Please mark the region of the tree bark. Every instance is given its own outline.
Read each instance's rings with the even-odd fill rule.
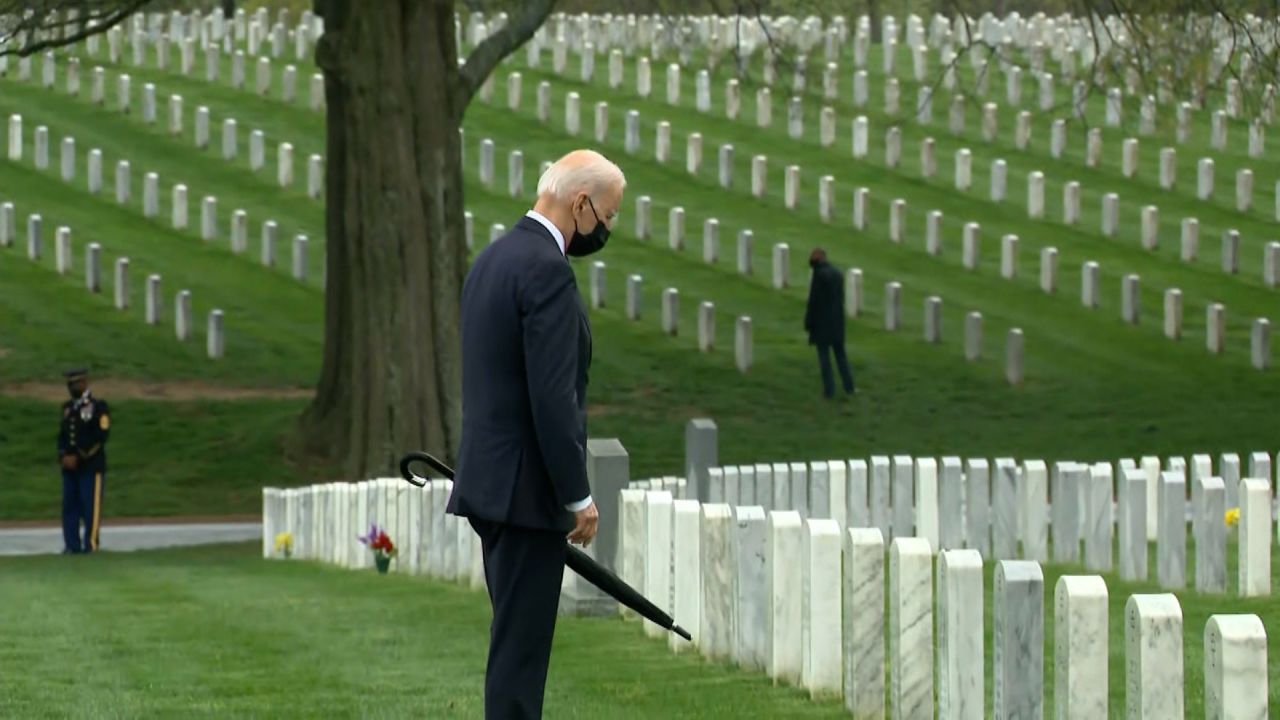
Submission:
[[[325,21],[325,34],[317,41],[316,58],[325,78],[327,149],[325,339],[321,374],[313,402],[301,419],[303,446],[312,457],[352,478],[390,473],[406,451],[422,449],[453,461],[461,438],[460,294],[467,264],[463,220],[463,180],[458,129],[470,99],[502,58],[528,40],[548,16],[556,0],[525,0],[506,25],[486,38],[458,67],[453,0],[315,0],[316,11]]]
[[[326,458],[347,477],[366,477],[392,470],[403,452],[420,449],[453,458],[460,435],[459,301],[466,263],[458,124],[462,108],[455,107],[458,70],[452,2],[445,0],[316,0],[327,31],[317,44],[317,62],[324,72],[327,108],[326,265],[324,358],[316,396],[302,419],[302,435],[311,453]]]

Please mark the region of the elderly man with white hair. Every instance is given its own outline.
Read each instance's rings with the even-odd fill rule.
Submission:
[[[604,248],[622,201],[625,179],[620,169],[596,151],[576,150],[559,159],[540,177],[536,205],[504,235],[476,256],[462,292],[462,431],[456,478],[446,511],[468,519],[480,537],[493,616],[485,684],[485,718],[540,718],[568,541],[586,545],[595,537],[598,517],[587,480],[585,395],[591,354],[591,329],[568,258],[590,255]]]

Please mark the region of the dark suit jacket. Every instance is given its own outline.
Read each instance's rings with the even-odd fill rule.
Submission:
[[[831,345],[843,343],[845,334],[844,301],[844,281],[841,272],[833,265],[825,261],[817,264],[813,271],[805,318],[805,328],[809,335],[809,343],[819,345]]]
[[[585,394],[591,354],[590,328],[575,277],[553,236],[537,221],[525,216],[505,235],[479,253],[464,283],[461,307],[462,359],[462,433],[455,483],[447,509],[452,514],[530,528],[569,531],[575,519],[563,506],[586,498],[589,493],[585,462],[586,435]]]

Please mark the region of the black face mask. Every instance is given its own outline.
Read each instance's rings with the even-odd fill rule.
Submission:
[[[610,231],[604,222],[600,220],[589,197],[588,202],[597,221],[590,233],[584,235],[578,229],[575,217],[575,230],[567,249],[567,255],[575,257],[582,257],[596,253],[604,247],[610,235]]]
[[[67,387],[69,394],[72,399],[78,399],[82,394],[78,389],[77,383],[68,383]]]

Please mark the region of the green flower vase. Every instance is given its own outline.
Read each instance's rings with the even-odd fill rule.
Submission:
[[[379,574],[387,574],[391,560],[391,556],[379,554],[380,555],[375,555],[375,562]]]

